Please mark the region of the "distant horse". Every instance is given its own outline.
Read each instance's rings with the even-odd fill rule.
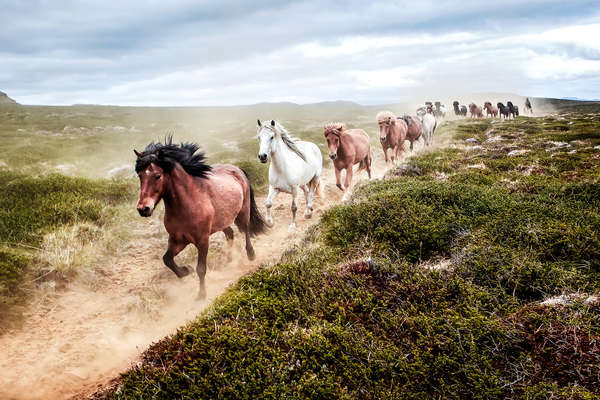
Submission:
[[[433,115],[438,118],[444,118],[447,112],[447,110],[445,106],[440,103],[442,102],[436,101],[435,104],[435,108],[433,112]]]
[[[417,114],[422,124],[423,128],[423,135],[426,145],[428,146],[432,144],[433,135],[437,126],[437,120],[432,114],[420,112],[418,110]]]
[[[380,134],[380,141],[383,149],[386,165],[388,162],[388,149],[392,149],[391,156],[391,161],[393,165],[396,160],[400,158],[401,154],[404,150],[404,144],[408,128],[405,121],[397,119],[393,112],[389,111],[381,111],[376,116],[376,121],[379,126]]]
[[[488,101],[484,103],[484,106],[483,106],[486,111],[486,117],[490,115],[495,118],[496,117],[498,116],[498,109],[495,105],[494,107],[491,102]]]
[[[466,106],[459,106],[459,102],[458,101],[454,101],[453,104],[454,111],[456,116],[466,116],[467,114],[467,110]]]
[[[322,155],[316,144],[309,142],[293,140],[287,131],[279,122],[272,120],[268,124],[263,124],[257,119],[258,129],[259,148],[258,159],[265,164],[270,155],[271,161],[269,168],[269,192],[265,203],[266,211],[266,221],[268,225],[273,225],[273,220],[271,214],[271,209],[273,201],[279,192],[284,192],[292,195],[291,209],[292,213],[292,219],[289,229],[290,233],[296,229],[295,220],[297,208],[296,201],[298,187],[304,191],[306,206],[304,217],[308,219],[312,217],[313,208],[312,204],[315,193],[319,186],[322,169]]]
[[[419,118],[405,115],[405,116],[397,118],[403,120],[407,124],[407,128],[406,140],[410,140],[410,150],[413,151],[413,146],[414,142],[418,140],[421,136],[423,132],[423,127],[421,122]]]
[[[265,231],[266,225],[256,206],[253,190],[244,171],[235,166],[227,164],[207,165],[204,161],[204,154],[198,152],[199,145],[192,143],[173,144],[170,137],[163,143],[150,143],[143,152],[134,151],[137,156],[135,168],[140,180],[140,196],[136,207],[142,217],[150,217],[157,204],[163,199],[165,204],[164,225],[169,235],[168,248],[163,257],[163,263],[181,279],[190,273],[190,268],[186,266],[178,266],[173,259],[191,242],[198,250],[197,272],[200,285],[198,296],[201,300],[206,297],[205,280],[207,254],[209,245],[209,237],[214,233],[223,231],[231,248],[234,236],[233,223],[245,234],[247,256],[251,261],[256,257],[250,238]]]
[[[531,103],[529,99],[530,98],[526,98],[525,104],[525,108],[524,109],[526,113],[533,114]]]
[[[509,116],[509,110],[503,103],[499,102],[496,104],[499,110],[499,114],[501,119],[504,115],[504,118],[508,118]]]
[[[369,137],[365,131],[361,129],[354,129],[346,130],[345,124],[341,123],[329,123],[324,126],[324,135],[327,141],[329,152],[329,156],[333,163],[335,169],[336,183],[337,187],[344,192],[342,201],[346,201],[350,187],[353,173],[352,168],[354,164],[359,164],[358,173],[365,168],[370,180],[371,176],[371,168],[372,158]],[[346,171],[345,182],[343,188],[341,184],[341,172],[344,168]]]
[[[508,100],[507,104],[508,110],[509,108],[509,113],[511,114],[513,118],[516,118],[516,116],[519,116],[519,111],[517,106],[514,106],[512,102]]]
[[[483,113],[482,108],[473,103],[472,102],[469,106],[469,110],[471,115],[471,118],[483,118]]]

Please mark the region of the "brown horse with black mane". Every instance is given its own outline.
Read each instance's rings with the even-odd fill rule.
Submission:
[[[204,154],[199,152],[199,145],[192,143],[173,144],[170,137],[163,143],[150,143],[142,153],[134,150],[137,157],[135,168],[140,180],[140,197],[136,207],[141,216],[149,217],[162,198],[165,205],[164,225],[169,235],[168,248],[163,257],[164,263],[181,279],[191,272],[188,266],[178,266],[173,259],[191,242],[198,250],[198,258],[196,270],[200,281],[199,298],[203,300],[206,296],[205,284],[206,262],[210,236],[214,233],[221,231],[225,234],[230,248],[234,239],[233,222],[245,235],[247,256],[251,260],[256,257],[250,238],[265,231],[266,225],[256,206],[252,189],[245,172],[233,165],[223,164],[210,166],[204,163]]]

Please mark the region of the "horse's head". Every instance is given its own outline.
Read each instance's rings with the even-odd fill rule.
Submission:
[[[345,129],[345,125],[342,123],[331,123],[324,126],[324,135],[327,141],[329,153],[329,157],[331,160],[335,160],[337,156],[341,141],[341,137]]]
[[[454,107],[458,107],[459,106],[459,102],[458,101],[454,101],[453,104]]]
[[[492,102],[486,101],[484,104],[484,108],[487,108],[492,106],[491,103]]]
[[[382,143],[385,142],[390,133],[390,131],[396,123],[396,116],[390,111],[382,111],[377,114],[376,119],[380,129],[380,140]]]
[[[140,196],[137,205],[137,209],[140,215],[144,217],[150,217],[152,214],[154,209],[161,199],[165,190],[165,174],[163,168],[151,161],[145,167],[137,171],[140,181]],[[138,158],[143,157],[143,154],[135,150],[134,151]]]
[[[263,124],[260,120],[256,120],[258,125],[257,130],[258,134],[257,135],[259,142],[259,148],[258,157],[261,163],[266,163],[273,149],[273,143],[277,135],[276,123],[273,119],[267,124]]]

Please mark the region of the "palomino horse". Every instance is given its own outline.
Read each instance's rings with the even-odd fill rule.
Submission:
[[[471,118],[483,118],[483,112],[482,108],[473,103],[472,102],[469,106],[470,114],[471,114]]]
[[[311,218],[313,210],[312,202],[316,191],[319,187],[322,170],[322,156],[320,150],[314,143],[302,141],[296,141],[291,138],[288,132],[279,122],[272,120],[268,124],[263,124],[257,119],[258,127],[259,150],[258,157],[262,163],[266,163],[270,155],[271,161],[269,168],[269,193],[265,203],[266,209],[266,221],[269,226],[273,224],[271,209],[273,201],[279,192],[284,192],[292,195],[291,209],[292,213],[292,219],[289,229],[290,233],[296,229],[295,220],[297,207],[296,200],[298,187],[304,191],[306,202],[305,218]]]
[[[527,113],[532,114],[533,114],[531,102],[530,102],[529,98],[526,98],[524,111]]]
[[[500,117],[501,119],[504,115],[504,118],[508,118],[509,116],[509,110],[503,103],[499,102],[498,101],[497,105],[499,112]]]
[[[491,102],[488,101],[484,103],[484,106],[483,106],[486,111],[486,117],[490,115],[492,115],[493,118],[496,118],[498,115],[498,108],[494,106],[493,106]]]
[[[380,132],[380,140],[384,153],[386,165],[388,162],[388,150],[392,148],[391,155],[391,161],[393,165],[404,150],[404,144],[407,132],[407,126],[404,120],[400,119],[397,119],[393,112],[389,111],[381,111],[376,116],[376,120],[379,126]]]
[[[329,156],[333,163],[335,171],[336,181],[336,186],[344,192],[342,201],[346,200],[349,192],[353,173],[352,169],[355,164],[359,164],[359,168],[357,172],[366,169],[369,179],[371,178],[371,166],[372,158],[369,137],[365,131],[361,129],[354,129],[346,130],[345,124],[341,123],[329,123],[324,126],[324,135],[328,144]],[[346,171],[345,182],[343,188],[341,184],[341,172],[344,168]]]
[[[417,113],[418,117],[419,117],[423,127],[423,136],[425,140],[425,144],[428,146],[432,144],[433,135],[437,126],[437,120],[431,113],[423,112],[423,110],[418,110]]]
[[[142,153],[134,150],[137,157],[135,168],[140,180],[140,197],[136,207],[142,217],[149,217],[162,198],[165,204],[164,225],[169,235],[168,248],[163,257],[163,263],[181,279],[190,273],[190,268],[186,266],[178,266],[173,259],[191,242],[198,250],[197,272],[200,285],[198,296],[201,300],[206,297],[205,280],[207,254],[209,245],[209,237],[214,233],[223,231],[231,248],[234,232],[231,226],[233,222],[245,235],[247,256],[251,260],[256,257],[250,238],[265,231],[266,226],[256,206],[252,189],[245,173],[236,166],[225,164],[210,166],[204,163],[204,154],[198,152],[199,146],[193,143],[172,144],[172,138],[168,138],[165,143],[150,143]]]
[[[407,125],[407,131],[406,140],[410,140],[410,150],[413,151],[414,142],[418,140],[421,136],[423,132],[423,127],[421,122],[419,118],[406,115],[398,119],[404,120]]]
[[[514,106],[512,102],[508,100],[507,105],[508,109],[513,118],[517,118],[515,117],[520,115],[519,114],[518,106]]]

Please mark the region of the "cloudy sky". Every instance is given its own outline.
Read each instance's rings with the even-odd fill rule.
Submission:
[[[342,99],[367,104],[398,102],[418,95],[483,92],[513,92],[531,96],[600,98],[600,2],[572,0],[432,1],[341,1],[325,0],[285,1],[281,0],[155,1],[134,1],[0,0],[0,89],[23,104],[62,104],[85,103],[131,105],[224,105],[276,101],[304,103]]]

